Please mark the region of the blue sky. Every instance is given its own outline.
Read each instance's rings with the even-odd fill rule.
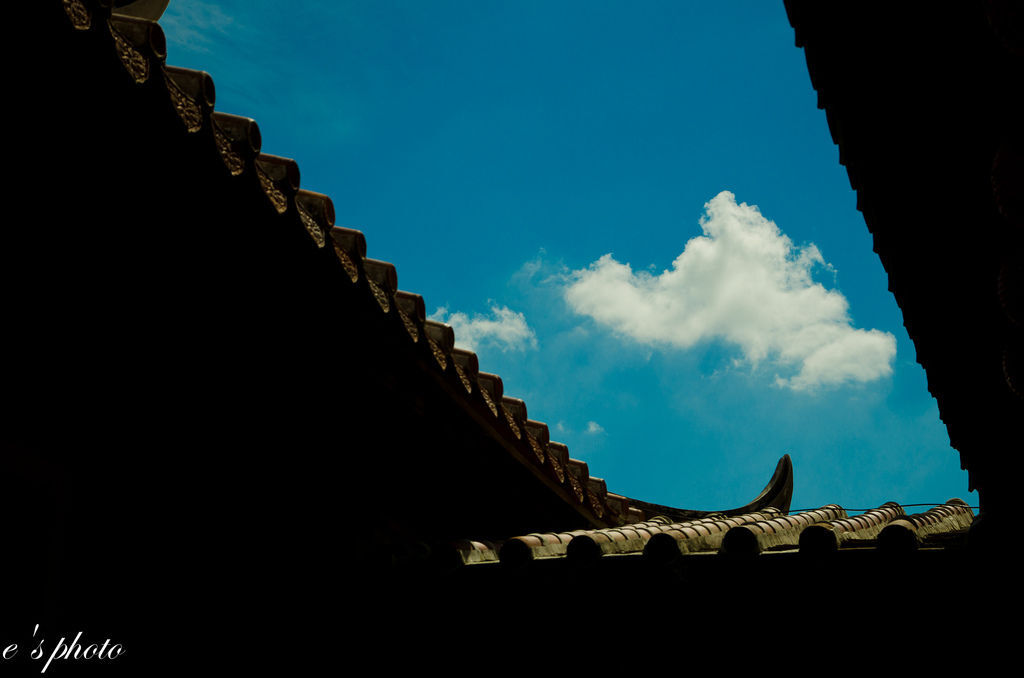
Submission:
[[[502,375],[506,394],[525,399],[531,418],[540,420],[615,493],[686,508],[726,508],[747,502],[760,490],[782,453],[792,455],[796,480],[794,508],[835,502],[849,508],[870,508],[886,501],[941,502],[956,495],[976,504],[943,425],[851,191],[781,2],[424,1],[302,2],[174,0],[161,21],[168,38],[168,64],[210,71],[217,86],[217,110],[257,119],[265,152],[297,159],[305,188],[332,196],[339,224],[364,231],[371,256],[397,265],[400,288],[423,295],[430,315],[454,325],[457,343],[477,351],[482,370]]]

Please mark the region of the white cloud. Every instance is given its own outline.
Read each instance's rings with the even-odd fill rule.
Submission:
[[[216,3],[200,0],[188,0],[184,2],[178,0],[170,3],[159,21],[164,30],[169,43],[178,47],[198,52],[210,52],[212,43],[222,40],[230,33],[237,33],[238,28],[233,17]]]
[[[455,332],[456,345],[467,350],[476,350],[479,346],[489,345],[494,346],[503,351],[537,348],[536,334],[528,325],[523,314],[502,306],[492,305],[490,315],[474,314],[472,318],[464,312],[449,313],[447,307],[439,307],[429,319],[450,324]]]
[[[587,426],[586,433],[591,434],[599,434],[604,433],[604,428],[595,421],[588,421]]]
[[[720,339],[740,347],[745,361],[755,366],[765,360],[787,374],[776,377],[776,384],[798,390],[845,383],[870,381],[890,374],[896,347],[895,338],[890,333],[852,328],[847,299],[837,290],[827,290],[811,278],[814,265],[828,266],[815,245],[799,248],[771,221],[763,217],[756,206],[737,204],[733,194],[724,190],[705,205],[706,212],[700,223],[705,234],[691,239],[669,269],[657,275],[633,269],[606,254],[587,268],[569,273],[564,295],[571,309],[642,343],[686,349],[701,341]]]

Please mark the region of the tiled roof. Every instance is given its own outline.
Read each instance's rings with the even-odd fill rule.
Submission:
[[[718,553],[733,557],[750,557],[768,551],[798,550],[813,555],[853,548],[878,548],[894,552],[911,550],[921,547],[941,547],[963,538],[974,517],[973,511],[963,500],[955,498],[922,513],[907,515],[899,504],[892,502],[850,518],[844,509],[835,504],[790,515],[773,508],[729,517],[719,514],[677,523],[664,516],[620,527],[559,533],[537,533],[513,537],[499,543],[465,541],[452,544],[464,565],[499,562],[511,565],[522,565],[530,561],[563,559],[582,563],[606,556],[641,556],[654,563],[667,563],[687,554]]]
[[[592,650],[675,650],[702,626],[721,639],[797,638],[778,622],[781,611],[841,594],[844,610],[876,623],[887,596],[901,612],[911,591],[913,605],[946,604],[949,589],[965,577],[958,539],[970,513],[955,503],[909,518],[891,504],[850,519],[837,506],[788,516],[793,466],[784,456],[765,490],[747,506],[723,512],[677,510],[616,495],[527,411],[526,402],[505,396],[500,376],[481,372],[476,354],[458,349],[452,328],[426,320],[422,298],[400,290],[394,265],[368,257],[365,235],[336,225],[332,199],[301,187],[297,162],[265,153],[255,120],[218,112],[209,74],[166,66],[163,35],[151,16],[161,1],[132,3],[143,18],[110,13],[121,0],[35,0],[12,3],[11,28],[31,27],[33,53],[11,69],[19,121],[6,143],[19,168],[12,193],[29,209],[0,232],[6,328],[0,435],[3,515],[19,532],[4,610],[25,634],[30,620],[73,619],[130,643],[123,675],[146,675],[178,657],[189,666],[229,664],[234,673],[280,667],[289,675],[339,667],[335,647],[342,635],[372,657],[433,656],[408,652],[407,637],[441,642],[508,633],[532,664],[545,648],[571,653],[565,634],[586,634]],[[426,568],[378,568],[382,561],[416,564],[396,547],[469,537],[452,545],[450,560],[423,558]],[[829,617],[791,620],[840,638],[833,607]],[[873,557],[888,549],[913,553],[915,569]],[[660,609],[658,616],[637,613],[640,600]],[[254,639],[269,639],[266,651],[249,652]],[[187,637],[190,644],[172,648],[170,639]]]
[[[238,186],[257,185],[263,195],[244,193],[243,199],[261,201],[286,222],[300,225],[313,251],[332,252],[343,275],[332,275],[330,282],[350,307],[373,309],[377,317],[361,324],[382,334],[372,339],[406,358],[389,369],[420,370],[441,385],[455,407],[465,412],[494,439],[511,459],[525,468],[578,516],[578,525],[597,528],[640,522],[653,513],[675,516],[698,516],[708,512],[672,508],[638,501],[610,492],[604,480],[590,475],[587,463],[569,457],[567,446],[551,440],[548,424],[529,417],[525,401],[505,394],[501,376],[481,371],[476,354],[458,347],[458,338],[449,326],[426,319],[424,300],[418,295],[400,289],[395,265],[368,256],[367,239],[362,232],[336,225],[334,205],[330,197],[301,187],[297,161],[264,152],[257,121],[214,110],[215,90],[210,74],[166,65],[166,43],[158,22],[144,17],[159,13],[143,2],[110,11],[109,4],[87,0],[65,0],[61,3],[68,31],[93,34],[97,42],[108,44],[116,53],[125,74],[147,98],[164,97],[166,107],[177,115],[179,129],[168,132],[181,137],[191,137],[214,148],[223,170]],[[792,489],[792,470],[787,457],[780,465],[772,484],[757,500],[757,508],[772,506],[786,510]],[[309,265],[327,267],[322,258],[309,258]],[[196,153],[195,164],[209,163],[208,156]],[[122,11],[135,11],[142,16],[125,16]],[[371,331],[353,325],[351,332]],[[728,510],[730,515],[750,507]]]
[[[528,417],[526,402],[506,395],[500,376],[481,371],[476,354],[459,348],[452,327],[426,319],[424,300],[418,295],[400,290],[395,265],[367,256],[367,240],[362,232],[336,225],[332,198],[300,187],[299,166],[294,160],[264,153],[258,125],[255,120],[214,110],[215,90],[211,76],[203,72],[166,66],[166,43],[157,21],[163,2],[136,2],[111,12],[110,3],[91,0],[61,0],[66,31],[93,35],[90,50],[105,44],[115,54],[126,77],[150,100],[160,96],[178,120],[178,129],[166,132],[207,142],[227,176],[259,188],[260,196],[240,191],[244,200],[260,200],[275,213],[300,226],[312,251],[331,252],[338,272],[330,279],[349,305],[373,309],[372,331],[384,333],[372,340],[407,358],[394,364],[408,370],[413,365],[441,384],[454,406],[468,413],[515,463],[525,468],[580,518],[577,530],[514,538],[504,545],[508,553],[528,553],[528,557],[556,557],[572,553],[623,553],[645,545],[653,534],[700,535],[701,539],[679,537],[677,546],[684,551],[722,546],[715,534],[738,527],[738,522],[753,522],[744,533],[755,534],[758,550],[783,543],[775,536],[796,528],[789,522],[808,520],[815,516],[766,518],[765,511],[787,511],[792,490],[792,464],[784,456],[765,490],[747,506],[716,512],[679,509],[645,502],[609,492],[604,480],[590,475],[587,463],[570,458],[566,445],[551,440],[548,425]],[[838,522],[832,530],[839,543],[866,538],[858,531]],[[466,559],[486,560],[496,558],[476,542]],[[207,163],[206,156],[196,155],[195,164]],[[777,521],[789,526],[783,531]]]

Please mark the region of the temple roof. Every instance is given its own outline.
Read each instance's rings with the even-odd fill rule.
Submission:
[[[60,4],[69,54],[85,49],[118,61],[121,74],[108,73],[113,100],[121,107],[138,106],[140,111],[124,114],[145,121],[136,138],[142,144],[147,136],[160,140],[154,147],[176,147],[177,157],[167,157],[162,171],[176,175],[174,179],[205,177],[205,196],[196,202],[194,217],[215,227],[217,220],[248,221],[242,240],[259,233],[266,240],[255,249],[262,256],[276,248],[283,264],[317,271],[337,318],[358,348],[347,349],[323,336],[324,348],[335,353],[364,353],[358,360],[374,363],[367,380],[392,381],[389,393],[414,391],[409,380],[429,381],[439,416],[459,416],[500,455],[467,473],[463,459],[472,445],[445,440],[425,441],[446,448],[457,467],[439,463],[415,468],[395,457],[408,475],[419,475],[420,511],[432,510],[422,499],[462,485],[460,501],[472,502],[467,486],[489,485],[498,505],[511,501],[526,488],[549,495],[544,506],[559,506],[552,528],[600,528],[639,522],[651,516],[700,517],[710,511],[674,508],[628,498],[610,491],[604,479],[591,476],[586,462],[571,458],[567,446],[551,439],[548,424],[531,417],[525,401],[505,393],[501,376],[485,372],[474,353],[460,348],[452,327],[427,319],[423,297],[400,289],[395,265],[371,256],[364,232],[335,225],[335,205],[329,196],[301,187],[299,165],[294,159],[264,152],[258,123],[254,119],[215,110],[215,85],[209,73],[167,66],[166,42],[157,20],[164,3],[113,3],[69,0]],[[765,491],[748,506],[723,510],[729,515],[772,506],[786,511],[792,492],[792,465],[785,456]],[[219,278],[248,275],[237,259],[255,252],[242,241],[226,243]],[[139,186],[131,199],[155,205],[165,201],[158,186]],[[452,528],[479,533],[487,510],[477,503],[480,522]],[[394,404],[396,416],[406,416],[401,406]],[[514,467],[514,482],[503,480]]]
[[[974,513],[958,499],[914,516],[891,503],[853,517],[836,504],[791,514],[793,463],[784,455],[762,493],[744,506],[724,510],[672,508],[616,494],[550,436],[549,428],[464,349],[450,327],[426,319],[422,297],[399,289],[395,265],[370,257],[365,233],[336,225],[332,198],[301,186],[297,161],[264,152],[256,120],[215,110],[215,87],[208,73],[168,66],[163,31],[149,15],[162,3],[137,3],[143,17],[112,13],[110,0],[54,0],[17,6],[46,38],[40,45],[62,68],[28,60],[11,87],[34,105],[9,143],[29,217],[4,229],[2,277],[11,329],[3,385],[5,462],[14,458],[15,472],[3,496],[35,535],[66,534],[58,551],[26,551],[22,591],[45,590],[79,618],[98,610],[119,630],[135,625],[138,604],[167,627],[190,617],[190,608],[228,610],[234,622],[298,634],[282,622],[354,607],[392,625],[391,609],[413,609],[418,596],[524,607],[516,621],[536,614],[524,601],[545,600],[545,613],[566,601],[625,600],[650,577],[659,600],[686,595],[728,614],[750,592],[742,610],[759,610],[761,597],[787,595],[810,582],[868,576],[879,590],[899,590],[906,574],[939,587],[962,576],[963,535]],[[978,374],[935,392],[988,393],[995,381],[987,339],[966,347]],[[897,249],[887,266],[948,292],[947,269]],[[925,364],[931,381],[966,379],[969,369],[942,362]],[[89,530],[59,530],[65,525],[116,526],[123,539],[95,539]],[[935,339],[916,324],[934,317],[907,310],[915,342]],[[381,563],[412,565],[382,584]],[[893,273],[898,300],[909,309],[928,295],[901,297],[899,273]],[[939,248],[916,224],[912,241]],[[986,305],[976,321],[993,323]],[[424,558],[408,555],[423,544]],[[328,584],[344,581],[341,595]]]
[[[297,161],[263,152],[258,123],[252,119],[215,110],[215,87],[209,73],[167,66],[166,43],[157,20],[166,2],[109,2],[66,0],[37,11],[62,24],[66,58],[90,63],[92,83],[71,73],[66,76],[63,104],[75,105],[103,91],[120,118],[105,134],[95,128],[106,115],[96,111],[91,130],[99,163],[120,164],[118,135],[151,149],[147,158],[128,152],[128,164],[156,162],[145,181],[133,184],[127,176],[106,185],[110,198],[91,187],[82,196],[99,207],[108,199],[138,206],[155,218],[154,207],[190,213],[204,240],[165,246],[171,260],[188,249],[201,284],[160,291],[184,293],[187,310],[201,317],[220,312],[202,296],[209,291],[231,294],[237,279],[251,286],[248,297],[270,296],[243,302],[212,327],[231,339],[242,334],[231,322],[253,331],[253,316],[266,315],[268,322],[311,321],[300,314],[310,312],[331,317],[314,321],[306,329],[342,328],[337,336],[316,339],[330,357],[325,377],[348,374],[366,391],[331,397],[346,407],[335,410],[339,422],[364,422],[362,429],[378,428],[391,414],[436,436],[425,441],[433,454],[429,464],[396,449],[409,441],[396,432],[347,429],[342,433],[360,446],[380,444],[399,488],[410,496],[393,515],[408,515],[413,504],[430,514],[436,504],[439,522],[418,521],[411,533],[442,538],[467,537],[505,539],[518,528],[539,527],[558,531],[598,530],[645,523],[659,516],[676,522],[751,515],[770,508],[786,513],[792,493],[792,463],[784,456],[765,490],[746,506],[716,511],[673,508],[611,493],[603,479],[592,477],[585,462],[570,458],[567,446],[551,440],[548,425],[529,416],[526,402],[504,393],[501,376],[482,371],[475,353],[461,349],[451,327],[427,319],[423,297],[400,289],[395,265],[369,256],[365,233],[335,225],[335,206],[330,197],[301,187]],[[836,116],[864,117],[859,112],[849,113],[851,97],[832,93],[851,86],[822,84],[821,64],[833,64],[824,48],[807,47],[813,82],[829,105],[830,121],[855,185],[867,160],[850,160],[848,146],[865,158],[870,154],[846,138],[862,139]],[[812,11],[795,4],[789,8],[801,42]],[[319,287],[304,306],[291,298],[311,283]],[[476,520],[461,521],[454,506],[475,505]],[[541,507],[534,511],[515,501],[525,492]],[[242,400],[246,377],[228,385]],[[126,242],[119,240],[104,254],[118,256]],[[175,220],[175,238],[192,237]],[[280,371],[275,357],[266,365],[272,375]],[[945,375],[946,363],[931,369],[930,374]],[[304,279],[289,280],[289,271],[300,271]],[[311,394],[325,390],[319,379]],[[241,224],[219,232],[217,226]],[[487,518],[502,515],[492,526]],[[254,268],[245,258],[260,260]],[[181,203],[171,209],[168,198]],[[296,382],[311,386],[309,377]]]

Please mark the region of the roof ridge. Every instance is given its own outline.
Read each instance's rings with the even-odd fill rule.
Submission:
[[[215,95],[214,79],[206,72],[166,65],[166,39],[157,20],[131,16],[98,0],[66,0],[62,6],[76,30],[109,30],[125,69],[137,85],[160,81],[187,135],[210,134],[226,171],[235,178],[255,175],[268,202],[280,216],[295,212],[316,248],[331,246],[351,285],[373,298],[382,315],[396,319],[394,333],[405,335],[407,349],[418,350],[421,365],[433,371],[435,376],[449,383],[449,392],[465,406],[478,410],[496,435],[519,452],[519,460],[544,476],[559,493],[594,525],[626,524],[643,518],[643,511],[632,506],[628,498],[609,492],[603,479],[591,477],[586,462],[568,457],[568,446],[551,440],[547,423],[528,419],[525,401],[504,395],[501,377],[480,371],[475,352],[458,347],[452,327],[425,318],[422,296],[398,289],[397,268],[389,262],[368,258],[365,235],[359,230],[335,226],[335,209],[329,196],[301,188],[299,166],[295,159],[264,153],[258,124],[253,118],[214,111]]]

